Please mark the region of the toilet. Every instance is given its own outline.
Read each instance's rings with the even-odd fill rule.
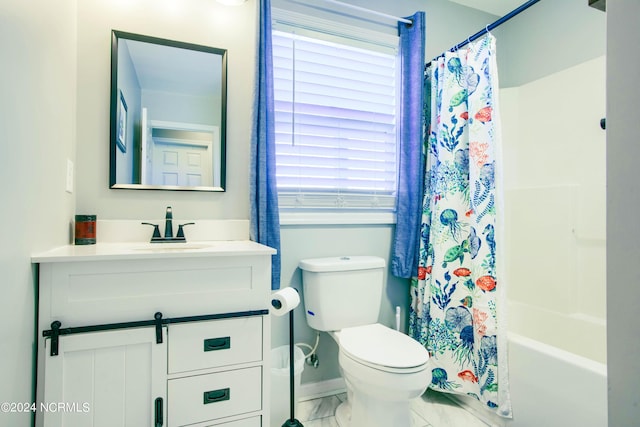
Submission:
[[[431,373],[427,366],[429,357],[427,350],[416,341],[402,333],[378,323],[378,317],[382,298],[385,262],[382,258],[370,256],[351,256],[347,257],[318,258],[301,260],[298,265],[302,272],[305,311],[308,325],[315,330],[328,332],[338,345],[339,349],[338,359],[341,372],[347,387],[347,400],[336,409],[336,420],[340,427],[409,427],[411,423],[410,401],[424,393],[431,380]]]

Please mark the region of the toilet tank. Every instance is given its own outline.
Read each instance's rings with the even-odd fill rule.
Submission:
[[[377,323],[381,303],[384,274],[385,260],[379,257],[367,256],[346,256],[344,257],[318,258],[301,260],[298,265],[302,271],[304,305],[308,324],[311,328],[321,331],[333,331],[355,326]]]

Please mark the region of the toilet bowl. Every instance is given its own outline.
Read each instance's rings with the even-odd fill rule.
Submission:
[[[338,345],[339,349],[338,359],[341,373],[347,386],[347,400],[336,409],[336,420],[340,427],[407,427],[411,425],[410,400],[423,394],[431,380],[431,373],[428,367],[429,354],[421,344],[404,334],[379,323],[377,318],[381,303],[385,261],[376,257],[340,257],[303,260],[298,263],[303,272],[303,292],[307,323],[314,329],[328,332]]]
[[[330,333],[339,347],[339,364],[341,373],[347,386],[347,400],[340,405],[336,411],[336,420],[340,427],[355,427],[410,426],[410,401],[424,393],[431,380],[431,376],[428,366],[428,354],[420,344],[406,335],[377,323],[347,329]]]

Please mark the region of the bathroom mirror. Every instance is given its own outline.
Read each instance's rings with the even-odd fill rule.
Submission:
[[[112,30],[110,125],[110,189],[139,189],[225,191],[226,80],[227,50]]]

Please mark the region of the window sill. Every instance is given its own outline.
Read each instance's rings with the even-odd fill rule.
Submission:
[[[280,225],[375,225],[396,224],[396,213],[386,212],[290,212],[280,212]]]

